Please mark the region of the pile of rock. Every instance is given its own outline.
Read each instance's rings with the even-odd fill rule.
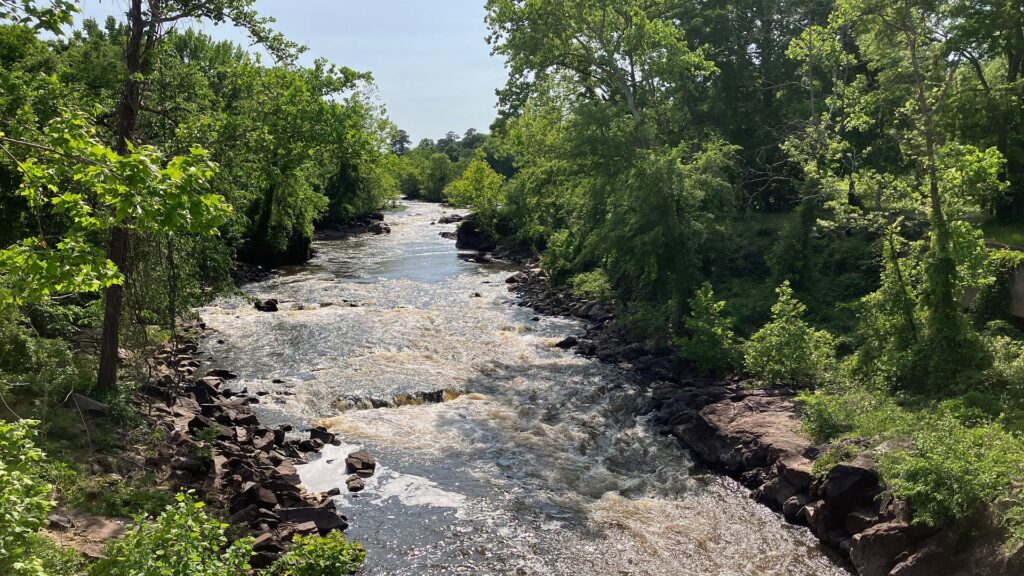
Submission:
[[[327,533],[348,528],[347,518],[337,510],[333,499],[328,495],[307,492],[302,486],[295,466],[304,462],[307,455],[321,450],[325,444],[341,444],[335,435],[322,428],[312,429],[304,439],[289,426],[263,427],[249,405],[258,403],[258,398],[237,394],[224,388],[224,381],[237,376],[226,370],[213,370],[201,377],[194,377],[198,362],[194,357],[197,347],[195,340],[173,347],[164,347],[153,356],[151,367],[158,376],[148,391],[155,400],[150,407],[150,419],[167,430],[172,440],[146,461],[167,484],[192,490],[208,500],[220,502],[229,515],[229,523],[256,537],[253,567],[266,567],[285,550],[286,543],[298,534]]]

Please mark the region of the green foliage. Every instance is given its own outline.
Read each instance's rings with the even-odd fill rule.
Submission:
[[[949,525],[1007,497],[1007,491],[1022,478],[1020,464],[1024,459],[1024,443],[995,423],[969,427],[948,413],[939,413],[918,422],[911,436],[913,449],[888,451],[882,455],[879,463],[889,491],[910,503],[915,522],[935,526]]]
[[[470,207],[476,215],[477,222],[484,232],[492,236],[496,233],[500,213],[506,203],[503,191],[504,178],[493,170],[487,162],[485,153],[481,150],[477,150],[476,154],[458,179],[448,184],[444,190],[444,196],[451,205]]]
[[[50,486],[40,478],[40,467],[44,458],[43,452],[34,445],[33,439],[36,422],[23,420],[10,423],[0,420],[0,520],[0,571],[17,576],[46,576],[42,559],[32,557],[30,553],[34,543],[35,533],[46,524],[46,517],[53,504],[50,498]]]
[[[53,296],[96,291],[122,281],[122,276],[100,247],[88,241],[90,236],[105,233],[117,227],[156,232],[197,232],[214,230],[229,210],[220,196],[204,193],[214,168],[201,148],[193,148],[188,155],[167,160],[153,147],[141,147],[121,156],[101,143],[94,129],[84,117],[72,115],[53,122],[44,131],[46,142],[40,155],[26,158],[18,164],[22,179],[19,191],[31,208],[38,211],[40,220],[62,219],[68,221],[68,228],[59,241],[50,246],[41,227],[38,234],[0,252],[0,273],[7,288],[2,297],[16,303],[39,302]]]
[[[268,576],[339,576],[358,573],[364,561],[366,552],[359,543],[349,542],[342,533],[336,531],[324,536],[296,536],[292,549],[276,562],[269,570]]]
[[[805,306],[796,300],[787,280],[777,290],[778,300],[772,308],[772,321],[753,335],[744,350],[744,367],[751,375],[770,384],[784,383],[805,387],[821,382],[828,374],[834,362],[835,346],[834,338],[827,332],[814,329],[804,321]]]
[[[573,293],[580,297],[604,301],[612,301],[613,295],[611,284],[606,274],[601,270],[593,270],[595,271],[584,272],[576,275],[571,279],[570,283]]]
[[[179,495],[177,504],[169,507],[154,521],[135,526],[121,539],[113,541],[108,545],[105,558],[90,566],[89,573],[98,576],[237,576],[249,570],[248,560],[252,554],[252,538],[235,541],[229,547],[225,532],[227,525],[211,518],[203,511],[204,503],[192,501],[187,495]]]
[[[677,341],[678,346],[684,357],[694,362],[708,373],[720,375],[737,366],[742,358],[741,348],[733,332],[733,320],[725,314],[725,302],[716,300],[710,283],[705,283],[690,301],[690,314],[684,319],[684,326],[690,335]]]

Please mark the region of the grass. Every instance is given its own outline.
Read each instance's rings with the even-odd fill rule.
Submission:
[[[990,220],[982,223],[982,229],[986,240],[1005,245],[1024,248],[1024,224],[1002,222],[994,220]]]

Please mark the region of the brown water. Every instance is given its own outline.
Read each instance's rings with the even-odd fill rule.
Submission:
[[[251,392],[265,392],[260,415],[265,421],[328,425],[345,440],[345,446],[328,448],[321,459],[300,469],[304,482],[315,491],[345,486],[344,455],[363,446],[378,458],[378,471],[361,494],[340,496],[338,504],[353,521],[349,534],[368,548],[367,574],[678,575],[788,575],[826,576],[848,574],[825,555],[808,531],[785,524],[777,515],[754,503],[745,489],[729,479],[699,470],[674,441],[653,433],[642,415],[650,399],[628,372],[552,347],[562,337],[583,332],[581,323],[559,318],[534,319],[533,312],[516,306],[504,283],[508,270],[461,261],[453,243],[438,234],[455,226],[431,225],[445,210],[436,205],[406,201],[404,209],[388,215],[393,235],[317,243],[315,260],[245,288],[250,295],[283,300],[281,313],[262,314],[240,299],[226,299],[201,311],[209,326],[220,333],[207,346],[218,364],[238,372]]]

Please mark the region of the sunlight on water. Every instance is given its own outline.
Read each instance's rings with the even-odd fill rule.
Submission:
[[[382,575],[463,574],[795,575],[829,576],[847,573],[828,559],[805,530],[787,526],[731,480],[695,471],[689,458],[672,440],[653,434],[641,416],[649,398],[627,373],[553,347],[564,336],[583,332],[580,323],[555,317],[533,321],[534,313],[516,306],[506,287],[507,270],[460,261],[452,242],[438,235],[455,227],[431,224],[447,211],[436,205],[408,202],[408,210],[388,216],[393,235],[317,243],[315,260],[245,288],[252,296],[282,300],[282,313],[261,314],[240,298],[226,299],[202,311],[206,323],[217,332],[207,346],[216,363],[240,373],[242,381],[232,386],[265,393],[260,410],[265,421],[327,425],[348,444],[327,448],[321,458],[300,470],[305,484],[314,489],[345,488],[345,454],[364,447],[377,457],[379,470],[362,493],[339,496],[339,505],[353,521],[349,533],[370,550],[365,573]]]

